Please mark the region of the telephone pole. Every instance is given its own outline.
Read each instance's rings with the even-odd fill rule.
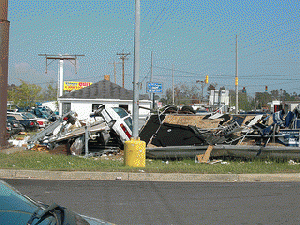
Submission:
[[[116,85],[116,64],[120,64],[121,62],[116,63],[114,59],[114,62],[113,63],[109,63],[109,64],[113,64],[114,66],[114,81]]]
[[[153,53],[151,50],[151,73],[150,82],[153,82]],[[153,110],[155,107],[155,92],[154,94],[153,92],[151,97],[151,92],[150,95],[150,101],[152,97],[152,108]]]
[[[7,98],[8,76],[8,67],[9,45],[9,29],[10,23],[7,19],[8,4],[8,0],[0,0],[0,58],[1,56],[0,65],[0,103],[1,107],[0,112],[0,148],[8,146],[7,137],[6,123],[7,117]]]
[[[124,68],[125,60],[128,55],[130,55],[130,53],[117,53],[117,55],[120,55],[120,59],[122,60],[122,86],[124,89]]]
[[[172,104],[175,105],[174,96],[174,65],[172,65]]]
[[[46,62],[46,68],[45,73],[47,73],[47,68],[52,62],[56,60],[60,60],[59,80],[58,85],[58,97],[62,96],[63,94],[63,66],[64,60],[67,60],[71,62],[75,67],[75,72],[77,75],[77,70],[76,65],[77,57],[82,56],[86,56],[84,55],[54,55],[42,54],[38,54],[38,56],[45,56]],[[59,100],[59,114],[61,117],[62,113],[62,104]],[[49,62],[51,63],[48,63],[48,60],[53,60]]]

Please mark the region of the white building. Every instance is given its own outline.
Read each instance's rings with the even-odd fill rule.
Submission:
[[[226,105],[224,106],[229,106],[229,91],[227,90],[220,90],[222,91],[216,90],[211,90],[210,92],[209,101],[209,105],[214,106],[221,106]]]
[[[61,96],[57,99],[62,103],[63,113],[70,111],[77,112],[79,120],[84,120],[90,118],[90,113],[97,109],[99,105],[104,104],[113,107],[121,107],[132,113],[133,107],[133,91],[125,89],[118,85],[107,80],[102,80],[89,86],[79,90],[72,91]],[[148,93],[143,95],[139,95],[139,106],[145,107],[150,109],[152,102],[149,98]],[[144,118],[151,112],[148,110],[140,107],[139,112],[140,118]]]

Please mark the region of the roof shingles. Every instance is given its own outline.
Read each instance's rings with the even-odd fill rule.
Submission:
[[[89,86],[82,89],[73,91],[68,93],[66,93],[59,98],[67,98],[86,99],[113,99],[128,100],[132,100],[133,98],[133,92],[132,90],[128,90],[118,85],[107,80],[102,80]],[[141,95],[140,93],[139,98],[141,100],[149,100],[149,95],[145,94]]]

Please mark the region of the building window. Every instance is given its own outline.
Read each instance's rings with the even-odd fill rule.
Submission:
[[[63,114],[67,113],[71,111],[71,103],[63,103],[62,106],[62,112]]]
[[[100,106],[103,104],[92,104],[92,112],[96,111],[99,107]]]

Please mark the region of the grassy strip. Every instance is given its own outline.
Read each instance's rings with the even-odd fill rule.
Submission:
[[[101,157],[95,158],[94,157],[86,158],[74,156],[56,155],[52,155],[45,152],[25,151],[12,154],[8,154],[0,153],[0,164],[2,169],[22,169],[45,170],[68,171],[100,171],[141,172],[141,170],[145,172],[170,173],[187,173],[210,174],[226,174],[231,173],[236,174],[259,173],[300,173],[300,164],[292,165],[285,161],[279,162],[280,161],[262,160],[245,161],[237,160],[226,160],[227,164],[215,163],[217,164],[203,164],[195,163],[194,159],[188,159],[172,161],[154,160],[146,159],[146,168],[136,168],[125,166],[124,165],[122,158],[105,159]]]

